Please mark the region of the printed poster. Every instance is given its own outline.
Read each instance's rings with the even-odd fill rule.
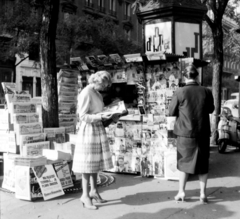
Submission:
[[[21,155],[26,156],[38,156],[42,155],[43,148],[44,149],[50,149],[50,143],[49,141],[46,141],[42,142],[37,142],[25,144],[22,148],[23,149]]]
[[[69,167],[67,161],[62,161],[64,162],[61,162],[53,164],[54,168],[61,183],[63,189],[65,189],[73,186],[73,183]]]
[[[32,168],[33,171],[36,177],[41,189],[44,200],[48,200],[65,194],[62,188],[61,183],[56,174],[52,165],[45,165],[43,166],[39,166]]]
[[[15,168],[15,197],[19,199],[27,200],[31,200],[30,183],[30,168],[27,166],[20,166],[16,165]]]
[[[3,155],[4,159],[4,177],[2,185],[2,188],[6,189],[10,191],[15,192],[15,158],[20,156],[21,155],[12,154],[8,154],[4,153]]]
[[[177,154],[176,150],[172,149],[171,149],[164,151],[164,168],[165,178],[168,179],[175,180],[179,180],[179,170],[177,168]]]

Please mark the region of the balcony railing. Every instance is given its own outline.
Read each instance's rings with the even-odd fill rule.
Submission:
[[[106,8],[101,6],[98,6],[98,10],[103,13],[107,12],[106,11]]]

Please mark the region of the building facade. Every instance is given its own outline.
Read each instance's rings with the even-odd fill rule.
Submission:
[[[67,17],[69,13],[73,13],[77,15],[77,16],[90,15],[96,18],[107,17],[113,20],[119,27],[125,37],[130,40],[138,44],[142,42],[142,27],[139,23],[136,15],[134,15],[131,6],[134,0],[61,0],[60,17],[60,22],[64,20],[64,17]]]
[[[119,27],[123,35],[129,40],[131,40],[137,44],[141,44],[142,40],[142,28],[138,21],[136,16],[132,12],[131,5],[134,0],[60,0],[59,17],[59,22],[63,22],[70,14],[74,14],[78,16],[90,15],[96,18],[107,17],[113,20]],[[32,97],[41,96],[40,73],[40,68],[33,59],[32,61],[30,56],[15,68],[14,63],[9,63],[11,62],[4,63],[0,61],[0,76],[1,82],[4,81],[12,82],[15,81],[19,90],[28,90]],[[0,0],[0,6],[7,6],[7,8],[11,8],[14,4],[14,0]],[[0,92],[0,105],[4,100],[4,96],[3,92]],[[16,64],[20,61],[19,57],[16,57]],[[16,78],[13,77],[15,72]]]

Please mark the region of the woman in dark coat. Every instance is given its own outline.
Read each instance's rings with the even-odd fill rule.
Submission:
[[[209,114],[214,111],[214,106],[213,97],[211,91],[204,87],[198,85],[198,72],[195,66],[192,65],[187,67],[185,77],[187,78],[186,82],[186,86],[178,89],[175,93],[169,107],[169,116],[176,116],[176,121],[174,127],[174,132],[177,136],[177,167],[180,172],[179,179],[179,189],[178,193],[175,197],[175,201],[184,201],[185,195],[185,188],[189,173],[190,174],[198,174],[200,183],[200,201],[207,204],[206,189],[208,174],[210,142],[210,123]]]

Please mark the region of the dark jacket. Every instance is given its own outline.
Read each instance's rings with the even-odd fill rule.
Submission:
[[[211,133],[210,128],[210,123],[209,114],[214,111],[214,106],[213,97],[211,91],[207,88],[200,86],[195,82],[190,82],[186,84],[186,86],[178,89],[173,96],[172,100],[169,106],[169,116],[177,116],[176,121],[174,127],[174,133],[178,136],[194,138],[199,136],[206,135],[210,136]]]

